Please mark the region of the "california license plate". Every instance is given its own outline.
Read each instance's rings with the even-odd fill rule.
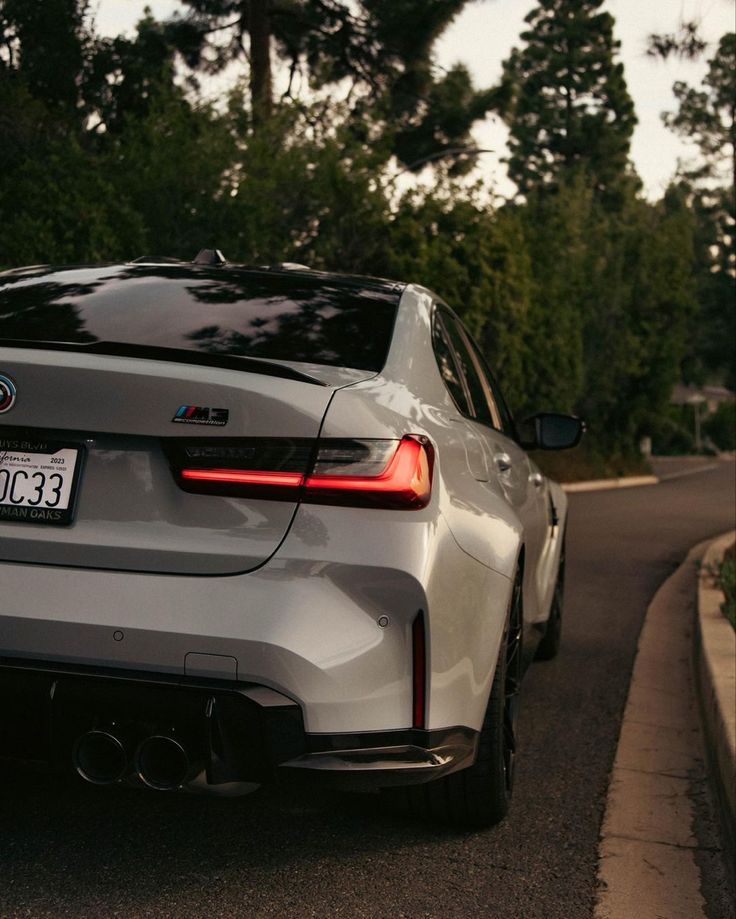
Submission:
[[[82,450],[81,446],[52,442],[0,441],[0,522],[21,522],[43,524],[67,525],[72,522],[78,481],[81,468]]]

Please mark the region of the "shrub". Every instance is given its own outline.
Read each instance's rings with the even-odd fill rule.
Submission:
[[[716,580],[725,597],[724,601],[721,605],[721,610],[734,628],[736,630],[736,545],[732,545],[726,552],[717,572]]]
[[[725,451],[732,451],[736,449],[736,402],[721,403],[715,413],[706,420],[703,425],[704,434],[711,438],[719,449]]]

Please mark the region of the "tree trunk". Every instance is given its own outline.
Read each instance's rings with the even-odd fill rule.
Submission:
[[[271,38],[270,17],[270,0],[250,0],[249,7],[248,27],[250,42],[250,88],[254,125],[262,124],[270,117],[272,110]]]

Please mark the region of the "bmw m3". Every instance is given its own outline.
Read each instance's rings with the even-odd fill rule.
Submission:
[[[518,697],[524,666],[533,657],[553,657],[560,646],[567,505],[562,489],[542,474],[525,450],[574,447],[583,432],[579,419],[545,412],[515,424],[496,380],[462,322],[439,296],[419,285],[317,272],[293,265],[251,268],[229,264],[207,249],[192,263],[146,258],[125,264],[66,268],[33,267],[0,273],[0,756],[74,769],[86,782],[220,793],[246,791],[262,783],[299,778],[388,793],[414,811],[468,825],[496,823],[508,810],[513,780]]]

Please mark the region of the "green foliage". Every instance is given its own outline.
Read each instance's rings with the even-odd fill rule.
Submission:
[[[188,123],[194,117],[191,112],[181,123],[182,136],[171,137],[171,150],[163,153],[159,170],[170,164],[172,195],[180,194],[180,220],[170,219],[171,228],[187,235],[181,252],[188,255],[207,241],[222,248],[230,259],[257,265],[285,261],[306,262],[317,269],[342,265],[348,270],[376,274],[385,269],[385,244],[388,203],[376,173],[374,155],[351,139],[349,131],[339,124],[339,110],[330,107],[328,119],[323,106],[284,106],[254,134],[250,131],[235,92],[229,112],[216,118],[209,109],[195,113],[200,123],[199,142],[187,157],[189,176],[177,178],[182,162],[175,151],[187,152]],[[156,211],[165,210],[160,220],[166,220],[167,201],[153,206]],[[149,148],[145,137],[140,147],[144,155]],[[186,212],[196,201],[196,212]],[[145,198],[145,185],[141,184],[141,197]],[[187,191],[177,191],[183,183]]]
[[[154,90],[146,101],[146,112],[139,117],[126,115],[116,131],[104,138],[105,142],[99,144],[98,166],[113,185],[111,200],[126,199],[140,217],[146,233],[134,249],[128,249],[126,255],[159,254],[190,258],[201,248],[215,244],[221,221],[222,201],[228,194],[227,173],[237,155],[237,147],[225,122],[206,106],[195,108],[185,102],[177,91],[163,86]]]
[[[0,265],[11,266],[43,262],[70,263],[118,258],[140,249],[143,238],[143,223],[125,195],[119,195],[107,172],[90,152],[84,149],[73,134],[67,134],[56,118],[16,80],[0,80],[0,125],[3,135],[0,156]]]
[[[528,243],[532,280],[532,299],[528,332],[525,343],[529,355],[525,401],[518,407],[525,413],[541,410],[571,411],[578,406],[582,395],[584,378],[583,337],[586,320],[586,292],[589,252],[587,234],[590,230],[592,198],[589,186],[580,178],[563,186],[552,194],[531,193],[527,205],[518,209]]]
[[[729,210],[730,188],[694,187],[691,180],[682,180],[683,193],[687,195],[694,224],[694,252],[693,271],[698,309],[692,314],[688,323],[686,351],[681,371],[684,382],[699,384],[712,380],[722,380],[730,389],[736,389],[736,263],[734,257],[734,222]]]
[[[452,158],[449,170],[452,176],[466,173],[475,163],[474,147],[470,145],[470,132],[475,122],[482,119],[490,109],[495,107],[498,96],[496,89],[480,92],[474,88],[469,72],[464,65],[455,65],[442,77],[430,83],[423,91],[423,99],[427,110],[423,118],[408,117],[406,112],[397,122],[391,117],[391,124],[396,125],[391,134],[393,142],[392,151],[400,162],[409,170],[420,169],[423,164],[436,159],[445,154]],[[463,147],[468,151],[463,154]]]
[[[465,68],[459,65],[440,78],[435,75],[433,58],[435,42],[470,0],[260,0],[183,0],[190,13],[186,18],[172,20],[168,35],[180,37],[182,50],[192,63],[202,62],[205,56],[216,70],[249,57],[251,108],[257,94],[262,111],[278,113],[271,104],[270,73],[273,58],[288,64],[291,76],[288,97],[297,73],[304,77],[314,92],[344,91],[350,84],[351,112],[357,131],[370,118],[374,132],[387,138],[386,157],[393,152],[405,167],[418,168],[438,152],[473,147],[469,129],[499,102],[497,91],[476,91]],[[467,170],[474,160],[471,153],[458,162],[458,171]],[[256,20],[264,27],[256,31]]]
[[[597,444],[586,437],[578,447],[570,451],[534,451],[534,461],[545,474],[558,482],[568,482],[647,475],[651,473],[651,469],[641,456],[628,451],[624,454],[617,452],[602,452]]]
[[[693,412],[689,406],[670,406],[667,411],[658,418],[652,427],[651,433],[652,441],[652,451],[654,455],[668,456],[677,455],[688,455],[696,452],[695,446]]]
[[[130,252],[140,251],[143,234],[142,221],[126,200],[118,197],[115,187],[105,176],[90,167],[89,159],[76,145],[67,143],[46,144],[42,160],[26,160],[13,170],[0,191],[0,213],[11,215],[8,220],[0,222],[0,264],[17,265],[42,262],[64,264],[101,261],[128,256]]]
[[[724,596],[724,600],[721,606],[721,611],[736,630],[736,553],[732,545],[726,552],[716,574],[716,581]]]
[[[599,432],[601,442],[610,449],[616,444],[627,444],[634,450],[641,436],[649,433],[656,419],[666,408],[684,351],[686,319],[694,307],[690,270],[692,255],[692,227],[690,215],[678,196],[667,196],[657,205],[653,206],[631,196],[617,219],[597,219],[600,242],[589,288],[597,297],[586,330],[586,366],[592,371],[586,381],[586,395],[582,405],[591,418],[605,419],[606,429]]]
[[[627,263],[622,266],[624,272],[630,271],[630,300],[627,310],[630,356],[627,378],[620,388],[633,436],[637,438],[646,432],[666,408],[674,385],[678,380],[680,363],[684,352],[687,320],[696,310],[691,269],[693,254],[693,222],[683,197],[674,189],[670,189],[658,205],[652,206],[639,201],[634,204],[631,225],[627,228],[630,238]]]
[[[700,309],[691,322],[688,337],[689,343],[682,371],[685,380],[700,383],[711,377],[720,378],[730,387],[736,388],[736,251],[734,244],[736,225],[736,123],[735,119],[736,81],[736,33],[728,33],[722,37],[708,65],[708,71],[700,89],[679,82],[672,88],[680,106],[677,111],[663,115],[666,124],[676,132],[695,143],[700,155],[699,161],[683,171],[682,184],[692,198],[691,207],[696,219],[695,258],[694,268]]]
[[[174,85],[177,31],[156,21],[148,14],[139,22],[136,35],[132,40],[122,36],[97,41],[87,80],[87,94],[94,111],[94,130],[99,139],[102,130],[107,135],[121,133],[127,123],[146,118],[152,106],[159,105],[162,92],[172,99],[176,97],[180,100],[182,107],[186,107],[184,91]]]
[[[627,173],[630,140],[636,121],[633,104],[627,89],[622,65],[614,60],[621,44],[613,38],[613,16],[599,10],[604,0],[540,0],[526,18],[529,29],[522,33],[523,47],[514,51],[505,65],[505,80],[511,94],[504,116],[510,128],[509,174],[522,194],[570,180],[574,171],[589,173],[596,191],[614,193]]]
[[[465,191],[451,183],[431,194],[409,194],[403,199],[393,220],[388,245],[387,273],[391,276],[414,279],[439,292],[450,306],[463,318],[482,345],[489,361],[502,379],[510,401],[515,405],[522,405],[527,391],[526,377],[532,359],[525,342],[529,334],[530,288],[530,264],[521,221],[513,211],[495,212],[480,201],[474,191]]]
[[[697,60],[707,48],[707,44],[700,35],[700,23],[696,20],[681,20],[676,32],[661,34],[649,34],[648,41],[647,54],[651,57],[666,60],[673,56],[687,60]]]
[[[615,59],[620,44],[613,37],[613,17],[600,10],[603,0],[541,0],[527,17],[529,28],[521,37],[525,44],[505,63],[505,79],[510,98],[504,113],[511,132],[509,172],[528,202],[522,212],[526,217],[534,283],[531,316],[533,364],[527,390],[547,406],[574,407],[588,418],[591,441],[600,452],[636,452],[640,436],[651,431],[666,406],[684,356],[688,325],[696,312],[691,270],[694,257],[694,225],[684,192],[673,188],[656,207],[640,199],[628,161],[629,142],[636,120],[621,65]]]
[[[718,407],[715,413],[707,418],[703,424],[703,433],[711,439],[721,451],[736,451],[736,402],[723,402]]]
[[[697,144],[705,164],[706,174],[711,175],[717,174],[719,166],[724,165],[731,170],[731,178],[736,179],[734,156],[736,147],[736,124],[734,120],[734,101],[736,97],[736,33],[728,33],[722,37],[715,55],[709,62],[708,72],[703,81],[703,89],[693,88],[682,82],[675,83],[673,90],[680,106],[676,113],[665,116],[665,121],[673,130]]]
[[[0,72],[12,72],[20,76],[34,98],[42,102],[56,114],[75,117],[81,101],[81,87],[93,44],[85,23],[88,0],[4,0],[0,7],[0,32],[6,52],[0,59]]]
[[[656,205],[642,199],[628,173],[627,153],[633,118],[608,15],[599,13],[600,0],[541,0],[503,86],[480,94],[461,65],[438,77],[432,70],[433,45],[466,0],[361,0],[270,0],[274,54],[304,70],[316,91],[311,103],[285,98],[254,126],[249,100],[253,84],[236,86],[226,107],[204,104],[194,81],[177,75],[177,54],[193,66],[203,64],[204,30],[250,10],[245,0],[190,0],[191,17],[160,24],[147,15],[132,38],[101,39],[89,29],[85,0],[51,0],[59,22],[59,45],[31,0],[0,0],[0,262],[2,266],[124,259],[146,254],[190,258],[202,247],[220,247],[232,261],[259,265],[291,260],[319,268],[386,276],[421,283],[434,289],[468,322],[518,416],[545,409],[578,412],[587,418],[590,435],[579,457],[580,471],[638,469],[637,443],[644,433],[675,449],[684,424],[666,423],[668,394],[682,364],[704,367],[728,341],[728,313],[723,310],[729,280],[726,209],[690,179],[672,187]],[[524,199],[494,208],[483,186],[471,187],[460,176],[473,159],[445,155],[466,141],[474,121],[506,98]],[[417,170],[428,160],[436,163],[432,185],[398,195],[394,155]],[[329,90],[347,79],[353,91],[341,104],[329,98]],[[720,338],[701,343],[702,315],[710,316]],[[241,40],[249,28],[242,16],[230,29]],[[56,82],[47,75],[46,58],[58,70]],[[551,92],[554,69],[562,67],[558,88]],[[223,62],[237,53],[225,40]],[[548,136],[538,132],[533,119],[547,126]],[[29,48],[34,22],[40,30]]]

